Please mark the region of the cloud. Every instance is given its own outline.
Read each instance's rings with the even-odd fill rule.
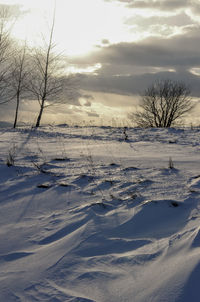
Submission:
[[[194,20],[199,23],[200,7],[200,1],[198,0],[134,0],[136,1],[130,0],[103,0],[106,2],[114,2],[124,4],[134,12],[138,12],[139,9],[141,15],[143,11],[146,14],[151,14],[151,16],[155,16],[162,15],[162,17],[166,16],[170,16],[177,15],[178,12],[184,12],[188,15]]]
[[[102,39],[101,43],[105,45],[111,44],[110,43],[108,39]]]
[[[78,58],[72,63],[77,64],[81,64],[84,62],[90,64],[100,63],[103,67],[96,72],[96,74],[103,73],[109,73],[112,69],[119,70],[119,74],[121,68],[129,72],[132,66],[134,72],[134,66],[143,67],[152,67],[157,68],[159,67],[173,69],[181,69],[188,70],[189,68],[199,66],[200,62],[200,28],[196,26],[192,26],[185,29],[186,33],[181,35],[177,35],[170,38],[158,37],[151,37],[137,43],[133,42],[124,42],[107,46],[108,47],[99,47],[99,49],[88,56]]]
[[[150,13],[146,14],[142,15],[143,14],[134,13],[129,17],[124,20],[124,26],[126,26],[128,31],[133,34],[133,40],[136,39],[136,41],[141,41],[147,38],[155,37],[159,37],[170,38],[181,34],[185,34],[190,28],[194,28],[199,26],[199,20],[195,20],[191,12],[184,11],[170,15],[169,14],[165,15],[159,14],[155,15],[153,9]]]
[[[105,108],[109,109],[114,110],[114,109],[118,109],[121,111],[126,111],[135,104],[138,104],[138,99],[136,96],[132,95],[126,95],[117,93],[99,92],[90,91],[91,95],[92,93],[94,97],[92,104],[94,107],[96,103],[97,104],[100,104],[105,107],[104,108],[103,110],[105,111]]]
[[[122,0],[118,0],[121,2],[127,3],[128,6],[132,8],[144,8],[162,10],[168,10],[170,11],[175,9],[176,10],[181,8],[185,8],[186,6],[190,4],[191,1],[187,0],[156,0],[158,1],[150,0],[144,1],[140,0],[138,1]]]
[[[152,27],[152,25],[166,25],[171,27],[174,26],[180,27],[194,23],[194,20],[192,20],[191,16],[190,16],[184,12],[183,12],[170,16],[147,16],[135,15],[126,19],[125,22],[125,24],[131,26],[135,26],[135,25],[141,29],[141,30],[145,30],[146,29],[150,26]]]
[[[147,73],[139,75],[119,76],[100,76],[102,75],[95,76],[89,75],[91,76],[85,76],[82,82],[84,88],[91,91],[91,93],[94,92],[110,93],[130,96],[133,95],[140,95],[147,87],[151,85],[154,81],[162,79],[170,79],[175,81],[179,80],[185,82],[191,88],[192,96],[199,97],[200,89],[200,77],[189,72],[159,72],[157,73]],[[123,107],[123,100],[121,104]]]
[[[81,64],[84,62],[88,64],[101,64],[101,68],[96,71],[95,74],[86,74],[78,75],[80,81],[80,85],[82,89],[95,92],[110,93],[125,95],[130,95],[139,94],[148,86],[158,79],[164,79],[181,80],[191,85],[193,96],[199,96],[200,92],[200,73],[198,68],[200,67],[200,27],[196,25],[186,26],[184,34],[180,34],[169,38],[163,37],[150,37],[144,40],[137,42],[124,42],[110,45],[102,46],[88,56],[78,58],[72,63]]]
[[[177,10],[189,8],[194,8],[197,12],[200,8],[200,4],[198,0],[145,0],[137,0],[133,1],[129,0],[104,0],[107,2],[119,2],[123,3],[129,7],[129,8],[142,9],[151,9],[163,11],[167,11],[171,12],[175,10]]]
[[[99,117],[99,114],[98,114],[94,112],[87,112],[87,115],[90,117]]]

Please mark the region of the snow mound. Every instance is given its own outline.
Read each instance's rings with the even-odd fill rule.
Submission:
[[[58,302],[74,301],[95,302],[119,302],[124,301],[133,302],[197,302],[199,298],[200,254],[200,195],[199,131],[195,129],[127,129],[128,140],[124,142],[123,129],[107,127],[67,127],[61,125],[57,127],[42,127],[38,130],[21,128],[17,130],[0,129],[0,215],[0,301],[29,302],[43,301]],[[13,165],[7,166],[6,161],[9,153],[13,156]],[[174,167],[169,168],[169,157],[173,160]]]

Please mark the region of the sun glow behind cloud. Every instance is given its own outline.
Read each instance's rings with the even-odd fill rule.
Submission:
[[[123,41],[129,41],[134,40],[134,34],[127,30],[127,25],[124,24],[124,16],[128,17],[130,14],[130,10],[121,4],[117,5],[99,0],[56,0],[56,18],[54,36],[55,41],[61,50],[70,56],[80,56],[90,52],[100,45],[102,40],[106,39],[111,43],[117,43]],[[51,25],[55,1],[43,0],[42,1],[36,0],[32,1],[26,0],[7,0],[0,3],[11,4],[17,4],[21,5],[21,9],[26,13],[18,18],[14,31],[14,35],[18,38],[26,40],[33,45],[39,43],[42,35],[47,36]]]
[[[86,73],[91,73],[96,74],[94,73],[100,69],[103,66],[99,63],[96,64],[84,67],[77,67],[71,64],[68,65],[66,69],[67,73],[73,73],[71,74],[79,73],[84,74],[84,73],[88,74]]]
[[[138,26],[137,21],[138,20],[159,16],[175,15],[175,12],[160,12],[156,10],[135,8],[131,10],[123,3],[108,2],[101,0],[41,0],[6,0],[0,2],[7,4],[19,4],[25,13],[18,18],[14,30],[14,35],[22,40],[26,39],[32,46],[41,43],[41,37],[48,37],[52,21],[54,6],[56,2],[56,15],[54,35],[54,39],[58,49],[67,55],[75,57],[85,55],[93,51],[102,45],[102,40],[107,40],[110,44],[114,44],[124,42],[135,42],[153,35],[156,36],[180,34],[183,28],[171,28],[165,24],[158,26],[147,26],[146,29]],[[131,24],[127,21],[130,19],[133,20]]]

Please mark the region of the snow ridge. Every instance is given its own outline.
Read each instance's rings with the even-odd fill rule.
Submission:
[[[200,256],[200,209],[199,196],[200,192],[199,129],[126,129],[128,139],[124,140],[123,129],[107,127],[66,127],[62,125],[58,127],[42,127],[36,130],[23,128],[15,130],[0,129],[0,173],[1,177],[0,188],[0,301],[31,302],[40,301],[61,302],[68,301],[119,302],[124,301],[133,302],[197,302],[199,298]],[[9,153],[13,160],[12,165],[7,165]],[[169,157],[173,160],[174,167],[169,168]]]

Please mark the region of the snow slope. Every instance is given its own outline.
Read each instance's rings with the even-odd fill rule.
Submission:
[[[32,302],[39,301],[60,302],[68,301],[123,302],[200,302],[200,163],[199,159],[200,137],[198,129],[127,129],[128,141],[124,140],[123,129],[104,127],[73,128],[64,125],[55,127],[42,127],[38,129],[20,129],[16,130],[0,129],[0,288],[0,302]],[[169,157],[173,162],[174,168],[169,169]],[[12,164],[9,168],[5,162]]]

